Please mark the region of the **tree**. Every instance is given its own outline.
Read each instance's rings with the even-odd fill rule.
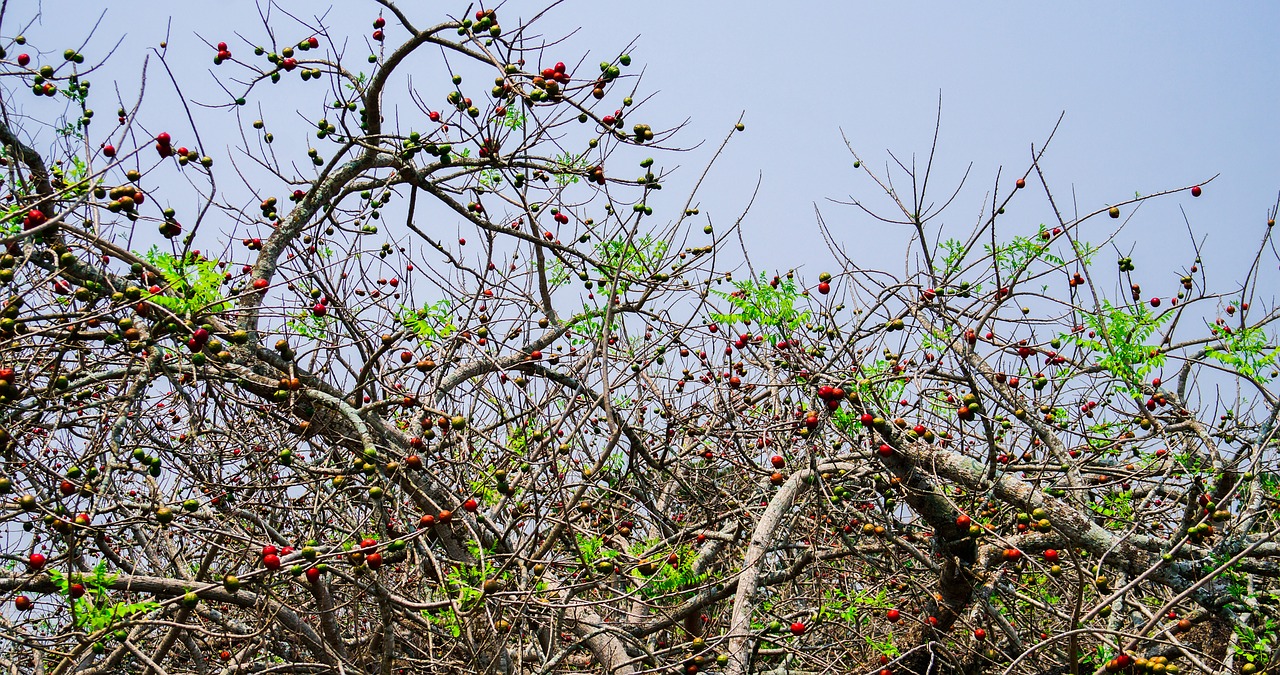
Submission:
[[[904,272],[859,267],[836,227],[822,228],[843,265],[810,281],[793,272],[726,272],[727,237],[698,212],[695,184],[681,209],[654,209],[677,131],[646,120],[639,82],[625,49],[595,69],[489,8],[431,25],[384,0],[362,36],[265,13],[258,39],[207,37],[221,89],[202,92],[238,122],[239,137],[213,138],[188,109],[154,112],[122,100],[116,121],[95,117],[92,56],[3,32],[4,243],[0,279],[9,289],[0,320],[4,590],[4,663],[15,672],[296,673],[825,672],[1251,671],[1272,666],[1277,519],[1275,307],[1259,307],[1258,270],[1275,259],[1268,220],[1253,266],[1227,291],[1208,289],[1200,259],[1150,273],[1121,248],[1129,217],[1145,201],[1201,196],[1200,184],[1125,200],[1074,217],[1059,211],[1038,152],[1012,187],[997,180],[978,224],[954,238],[928,192],[930,171],[897,163],[896,178],[860,167],[888,201],[864,214],[914,233]],[[1004,225],[1005,207],[1038,199],[1058,217],[1028,231]],[[257,121],[245,111],[282,101],[327,101]],[[169,68],[164,46],[154,54],[175,90],[193,86]],[[1085,236],[1107,216],[1125,219],[1105,238]],[[423,61],[442,67],[440,77],[409,79]]]

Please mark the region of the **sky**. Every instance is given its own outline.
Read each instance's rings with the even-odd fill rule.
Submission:
[[[562,0],[541,21],[543,35],[568,38],[556,51],[590,69],[635,40],[631,55],[644,72],[641,90],[657,93],[642,109],[655,129],[689,121],[676,140],[692,150],[662,161],[680,170],[667,184],[672,202],[694,182],[716,146],[742,113],[747,131],[737,135],[701,190],[699,205],[718,225],[736,219],[759,179],[761,189],[743,225],[743,238],[757,267],[804,267],[813,272],[829,260],[816,223],[815,207],[861,266],[902,266],[903,232],[833,200],[859,199],[874,207],[888,206],[873,182],[855,169],[842,134],[872,169],[883,172],[890,155],[923,163],[940,118],[934,182],[940,200],[972,164],[966,187],[936,226],[955,237],[966,233],[989,202],[997,173],[1003,171],[1002,198],[1063,114],[1062,123],[1042,163],[1055,197],[1065,210],[1087,212],[1130,197],[1215,179],[1195,201],[1186,192],[1142,207],[1119,244],[1168,267],[1185,266],[1190,250],[1185,219],[1204,243],[1205,260],[1220,261],[1224,278],[1252,254],[1280,187],[1280,126],[1274,122],[1280,95],[1280,64],[1273,45],[1280,7],[1274,3],[1046,3],[858,2],[801,3],[656,0],[639,6],[583,0]],[[102,18],[86,52],[97,56],[121,38],[105,72],[127,83],[146,55],[169,31],[169,57],[190,99],[213,91],[209,44],[224,39],[243,52],[263,37],[257,6],[244,0],[209,3],[108,2],[101,14],[79,0],[41,0],[45,19],[27,32],[79,36]],[[278,6],[303,19],[326,13],[326,23],[362,41],[379,9],[373,2],[322,3],[281,0]],[[1011,203],[1008,231],[1035,227],[1050,218],[1038,179],[1030,180],[1034,192]],[[464,2],[402,2],[420,24],[469,11]],[[176,99],[153,59],[147,104],[165,111]],[[206,135],[230,132],[236,122],[225,111],[195,110]],[[504,23],[535,15],[546,3],[515,0],[498,6]]]

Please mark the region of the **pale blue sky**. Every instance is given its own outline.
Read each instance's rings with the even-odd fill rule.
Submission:
[[[706,144],[686,156],[659,160],[683,165],[665,197],[674,203],[742,110],[747,124],[703,189],[701,205],[720,224],[731,222],[760,174],[762,192],[743,227],[757,265],[783,268],[824,259],[813,213],[814,202],[855,251],[865,247],[865,265],[902,266],[901,247],[882,242],[886,231],[854,209],[825,202],[854,195],[878,204],[874,185],[855,174],[839,135],[842,129],[870,166],[884,167],[886,148],[905,158],[928,149],[939,95],[943,102],[938,194],[973,161],[969,186],[944,222],[959,235],[975,220],[998,167],[1005,166],[1006,183],[1025,169],[1031,143],[1041,143],[1063,111],[1067,115],[1044,164],[1061,203],[1070,204],[1072,188],[1082,212],[1133,196],[1221,175],[1199,200],[1180,195],[1143,209],[1130,233],[1183,263],[1186,237],[1178,207],[1184,207],[1197,233],[1208,234],[1207,260],[1229,260],[1245,240],[1251,250],[1280,187],[1280,125],[1275,121],[1280,100],[1280,60],[1273,45],[1280,9],[1275,3],[996,3],[908,2],[751,3],[723,1],[624,3],[565,0],[544,19],[543,33],[554,38],[582,27],[560,50],[565,61],[588,50],[587,70],[638,36],[634,65],[647,68],[642,91],[658,91],[642,115],[655,129],[690,119],[681,141]],[[192,95],[210,84],[211,52],[194,36],[227,41],[247,57],[247,48],[235,33],[260,42],[263,34],[253,3],[237,0],[214,3],[109,2],[103,24],[87,51],[96,57],[121,33],[126,37],[109,70],[124,77],[141,63],[144,46],[157,44],[172,13],[170,56]],[[58,20],[27,32],[79,36],[98,16],[86,2],[43,0],[46,14]],[[345,0],[329,11],[329,24],[363,42],[378,6]],[[402,3],[422,25],[445,13],[462,14],[467,4],[435,1]],[[172,102],[163,73],[152,70],[149,116]],[[542,2],[513,0],[500,8],[504,23],[534,14]],[[231,118],[221,112],[199,112],[206,136],[231,130]],[[1042,199],[1019,195],[1029,229],[1046,218]],[[279,3],[302,17],[314,16],[324,4],[286,0]],[[357,64],[367,52],[355,41],[350,50]],[[282,31],[282,40],[304,37],[300,29]],[[1008,228],[1023,216],[1011,209]]]

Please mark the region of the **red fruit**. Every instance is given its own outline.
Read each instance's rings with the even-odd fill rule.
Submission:
[[[817,287],[820,294],[829,294],[830,290],[830,284],[827,282],[820,282]]]
[[[382,557],[380,553],[371,553],[365,557],[365,564],[371,569],[375,570],[381,567],[383,563]]]
[[[312,312],[314,316],[319,317],[324,317],[327,313],[327,308],[324,304],[320,303],[316,303],[312,308]]]
[[[420,470],[424,467],[421,458],[417,455],[409,455],[405,460],[405,465],[412,470]]]
[[[377,544],[377,540],[370,538],[361,539],[359,546],[362,551],[366,553],[370,553],[376,550]]]
[[[1018,560],[1021,556],[1021,551],[1017,549],[1010,548],[1005,550],[1003,554],[1004,558],[1010,561],[1014,561]]]
[[[1044,551],[1044,556],[1046,560],[1052,562],[1056,561],[1060,559],[1060,555],[1058,551],[1054,549],[1048,549]]]
[[[306,570],[305,574],[307,579],[314,583],[320,578],[321,574],[319,569],[315,567],[311,567]]]
[[[261,553],[264,556],[278,553],[277,547],[273,545],[267,545],[262,548]]]
[[[32,553],[28,560],[28,567],[33,571],[37,571],[43,568],[47,561],[46,556],[40,553]]]
[[[887,457],[893,454],[893,448],[886,444],[880,445],[878,450],[879,454],[883,457]]]
[[[668,564],[674,566],[678,564],[679,560],[678,555],[673,553],[668,556],[667,561]]]
[[[86,590],[83,584],[75,583],[68,586],[68,595],[73,599],[77,599],[81,597],[85,594]]]
[[[66,496],[69,496],[75,493],[76,487],[71,482],[67,480],[63,480],[60,484],[59,489],[62,494]]]
[[[264,291],[269,285],[268,280],[259,278],[252,281],[252,286],[255,290]]]
[[[420,528],[428,528],[434,526],[436,520],[434,516],[430,515],[425,515],[420,518],[419,524]]]
[[[102,149],[102,153],[105,157],[110,158],[114,157],[116,153],[114,146],[107,144]]]
[[[437,518],[440,523],[447,523],[451,521],[452,516],[452,512],[448,510],[443,510],[438,514]]]
[[[14,598],[14,607],[20,611],[28,611],[33,609],[34,605],[33,601],[28,596],[20,595]]]
[[[796,636],[802,635],[805,632],[806,628],[805,624],[797,621],[791,624],[790,629],[791,633]]]
[[[23,67],[27,66],[30,62],[30,56],[25,53],[18,55],[17,60],[18,65]]]
[[[1019,189],[1025,188],[1026,184],[1025,180],[1021,178],[1018,178],[1015,183],[1016,188]]]
[[[1150,305],[1153,307],[1159,307],[1161,300],[1157,297],[1153,297],[1150,301]]]
[[[981,641],[985,640],[986,632],[983,628],[979,628],[974,630],[974,636],[976,640]]]
[[[956,520],[956,524],[958,528],[967,529],[971,524],[971,519],[969,516],[961,514],[963,515],[958,516]]]
[[[375,30],[372,34],[372,39],[380,42],[384,39],[384,35],[382,30]]]
[[[373,27],[379,29],[385,27],[385,19],[381,17],[377,17],[373,23]]]
[[[1199,185],[1191,187],[1191,193],[1193,197],[1199,197],[1202,193],[1202,189]]]
[[[462,503],[463,509],[469,512],[475,512],[478,507],[478,502],[474,499],[468,499]]]
[[[899,610],[895,609],[891,609],[886,612],[886,618],[891,622],[897,622],[900,618],[900,614]]]
[[[308,39],[308,46],[313,49],[319,47],[319,41],[317,37],[313,36]]]
[[[267,569],[272,571],[277,570],[281,567],[281,561],[278,555],[273,553],[264,555],[262,557],[263,566]]]
[[[166,146],[170,145],[171,141],[170,135],[166,132],[162,132],[156,135],[156,141],[161,145]]]
[[[786,463],[783,457],[779,455],[773,455],[770,460],[772,466],[776,469],[780,469],[784,468]]]

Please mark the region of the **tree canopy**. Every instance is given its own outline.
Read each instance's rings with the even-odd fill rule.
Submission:
[[[1043,146],[1010,178],[993,176],[985,204],[959,204],[929,180],[937,157],[874,171],[850,148],[863,193],[838,216],[911,235],[901,260],[868,267],[838,223],[816,222],[839,265],[817,275],[762,267],[738,247],[744,217],[701,212],[697,176],[672,176],[681,129],[646,116],[646,83],[622,44],[596,67],[496,8],[458,14],[378,0],[364,26],[322,25],[267,11],[254,32],[203,38],[217,86],[168,66],[174,46],[154,50],[145,77],[184,96],[186,108],[153,111],[102,79],[83,35],[21,34],[21,7],[0,9],[0,135],[3,168],[0,271],[0,559],[0,664],[19,673],[832,673],[1250,672],[1271,667],[1277,620],[1277,307],[1257,278],[1278,260],[1268,221],[1239,227],[1257,241],[1253,265],[1211,288],[1203,260],[1144,260],[1125,230],[1144,202],[1200,198],[1209,182],[1067,210],[1042,172]],[[1040,226],[1011,221],[1005,210],[1035,202],[1055,216]],[[227,127],[197,126],[194,105],[221,111]],[[653,206],[662,189],[684,191],[678,209]],[[979,210],[963,227],[942,224],[944,212]]]

